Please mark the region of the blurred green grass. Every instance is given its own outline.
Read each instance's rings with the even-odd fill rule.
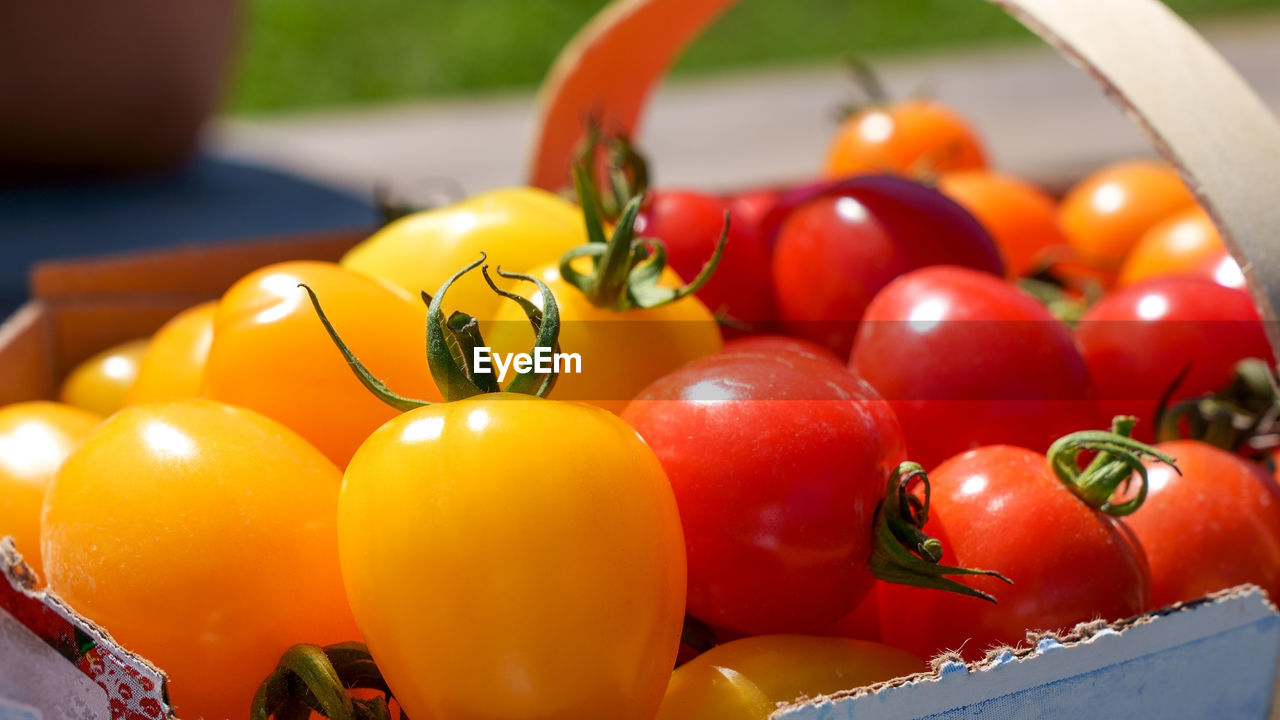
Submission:
[[[357,104],[393,99],[416,98],[536,85],[563,44],[604,2],[593,0],[246,0],[245,34],[228,108],[235,112],[258,112]],[[994,6],[969,0],[743,0],[690,48],[676,68],[677,73],[835,57],[845,52],[879,53],[920,48],[960,46],[988,40],[1028,37],[1028,33]],[[1280,0],[1168,0],[1169,5],[1187,17],[1280,7]]]

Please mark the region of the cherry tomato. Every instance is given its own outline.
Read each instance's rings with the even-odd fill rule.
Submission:
[[[1073,187],[1064,198],[1059,209],[1060,224],[1081,261],[1111,274],[1119,270],[1127,255],[1145,233],[1157,223],[1172,215],[1195,205],[1195,199],[1174,170],[1162,162],[1143,160],[1130,160],[1109,165],[1090,175]]]
[[[1171,388],[1185,367],[1187,373],[1171,395],[1171,402],[1221,389],[1231,380],[1237,361],[1247,358],[1272,359],[1263,325],[1247,291],[1224,287],[1204,278],[1170,275],[1116,290],[1100,299],[1082,318],[1075,332],[1103,408],[1107,414],[1131,414],[1139,419],[1133,436],[1145,441],[1153,437],[1155,414],[1161,397]]]
[[[159,329],[151,339],[139,363],[137,378],[126,394],[125,403],[132,404],[200,396],[204,370],[213,336],[213,325],[217,302],[206,302],[181,312]]]
[[[1028,630],[1056,631],[1098,618],[1115,620],[1146,611],[1150,596],[1145,558],[1118,521],[1082,501],[1052,472],[1044,454],[1023,448],[999,445],[979,448],[954,457],[930,473],[932,507],[924,531],[944,542],[943,563],[997,570],[1014,583],[1008,586],[991,577],[959,578],[960,582],[995,595],[998,605],[961,595],[888,584],[880,585],[879,606],[884,642],[928,658],[947,649],[960,651],[966,660],[980,659],[993,645],[1022,643]]]
[[[878,580],[864,599],[851,611],[839,620],[820,631],[818,635],[873,641],[878,642],[882,639],[879,624],[879,603],[878,599],[880,582]]]
[[[1280,597],[1280,486],[1260,467],[1226,451],[1198,441],[1182,440],[1158,444],[1156,448],[1176,458],[1180,474],[1165,464],[1148,463],[1148,494],[1140,510],[1124,518],[1124,524],[1133,532],[1144,550],[1151,569],[1151,608],[1196,598],[1208,593],[1245,583],[1254,583],[1264,588],[1273,597]]]
[[[768,635],[741,639],[714,648],[675,670],[656,720],[767,720],[780,704],[868,685],[927,670],[922,660],[898,649],[875,643],[855,640],[794,635]]]
[[[339,532],[343,574],[353,610],[375,660],[409,717],[652,719],[675,659],[683,617],[685,559],[677,508],[659,462],[634,432],[615,416],[591,406],[499,392],[421,408],[397,417],[371,435],[349,464],[339,506]]]
[[[659,380],[638,396],[622,414],[660,458],[676,495],[688,549],[689,571],[688,613],[710,624],[748,633],[809,632],[827,626],[851,610],[869,591],[873,578],[866,564],[871,552],[873,517],[892,470],[903,460],[901,434],[886,403],[867,384],[838,366],[799,353],[725,354],[695,361]]]
[[[728,213],[730,222],[728,239],[715,275],[695,294],[711,311],[752,327],[771,322],[775,314],[770,272],[770,256],[755,224],[748,221],[725,201],[710,195],[692,191],[666,190],[653,193],[649,204],[637,221],[637,233],[661,241],[666,247],[671,268],[682,278],[695,278],[715,249]]]
[[[431,399],[439,398],[427,368],[422,337],[426,323],[426,309],[421,301],[387,285],[330,263],[299,261],[268,266],[245,276],[227,291],[218,306],[204,380],[204,396],[252,409],[276,420],[302,435],[342,468],[368,434],[395,415],[395,411],[371,395],[352,374],[344,358],[334,346],[299,284],[304,282],[316,292],[334,324],[360,359],[397,391]]]
[[[999,249],[1010,277],[1028,274],[1044,263],[1047,250],[1068,247],[1067,239],[1058,224],[1056,203],[1047,193],[1030,183],[1012,176],[985,170],[968,170],[941,175],[938,182],[938,189],[962,206],[984,225]]]
[[[741,217],[761,234],[762,241],[766,239],[762,232],[762,223],[769,212],[778,201],[782,193],[782,189],[771,187],[741,191],[728,197],[727,201],[732,210]],[[771,251],[771,245],[765,245]]]
[[[937,101],[912,99],[875,107],[853,114],[840,125],[826,156],[825,173],[830,176],[878,172],[909,174],[983,168],[986,164],[985,154],[978,136],[958,113]]]
[[[63,464],[45,499],[41,538],[49,587],[78,611],[109,630],[121,643],[162,667],[170,679],[170,695],[186,717],[246,718],[256,688],[288,647],[299,642],[330,643],[359,639],[342,590],[335,523],[341,473],[320,453],[282,425],[250,411],[205,400],[191,399],[128,407],[106,420]]]
[[[138,339],[112,347],[82,362],[74,368],[63,382],[59,392],[59,401],[103,416],[109,415],[124,406],[126,394],[137,378],[141,359],[147,348],[148,340]]]
[[[475,195],[456,204],[411,214],[388,225],[351,250],[340,262],[344,267],[393,283],[416,298],[421,291],[433,292],[455,271],[485,252],[492,262],[510,271],[523,272],[559,257],[568,250],[587,241],[581,209],[553,194],[536,188],[519,187],[495,190]],[[480,317],[490,316],[502,303],[479,277],[469,276],[461,279],[451,292],[449,307]]]
[[[1147,279],[1169,275],[1192,274],[1208,278],[1228,287],[1244,288],[1244,279],[1239,267],[1230,256],[1208,214],[1198,205],[1169,217],[1154,226],[1144,234],[1127,257],[1121,269],[1117,282],[1118,286],[1132,285]]]
[[[904,275],[885,287],[867,308],[848,366],[890,402],[901,424],[911,459],[929,470],[952,455],[977,446],[997,443],[1017,445],[1044,452],[1059,435],[1100,425],[1088,371],[1069,330],[1033,298],[998,277],[963,268],[933,266]]]
[[[826,347],[801,338],[782,335],[759,334],[744,336],[725,341],[723,353],[745,353],[750,354],[780,352],[797,353],[839,365],[843,365],[843,360]]]
[[[778,213],[787,213],[781,223],[772,267],[780,314],[790,333],[826,345],[839,355],[847,357],[858,324],[873,295],[899,275],[928,265],[960,265],[1002,276],[1004,271],[997,248],[981,225],[955,203],[934,190],[906,180],[882,176],[864,176],[825,188],[811,189],[799,197],[811,197],[788,212],[788,204],[781,204]]]
[[[0,408],[0,537],[11,536],[28,565],[38,573],[42,572],[39,537],[41,508],[48,485],[67,456],[103,420],[100,416],[85,410],[57,403],[36,401],[12,404]]]

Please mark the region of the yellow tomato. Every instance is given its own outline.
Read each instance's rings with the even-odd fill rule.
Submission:
[[[38,572],[42,570],[39,551],[40,513],[46,489],[66,457],[103,420],[99,415],[77,408],[52,402],[23,402],[0,408],[0,536],[12,536],[27,563]]]
[[[115,346],[82,362],[74,368],[64,381],[60,389],[59,400],[64,403],[102,415],[109,415],[124,406],[126,394],[138,376],[140,361],[147,348],[148,340],[139,339]]]
[[[557,259],[564,252],[587,241],[582,213],[575,205],[546,191],[524,187],[491,191],[476,195],[453,205],[412,214],[390,224],[350,251],[340,263],[351,269],[391,282],[416,296],[420,291],[433,292],[457,269],[473,261],[482,252],[487,253],[491,262],[509,271],[523,272],[537,265]],[[448,307],[484,318],[499,306],[499,301],[477,274],[460,279],[452,288]]]
[[[673,494],[658,460],[633,430],[616,417],[595,407],[500,392],[417,409],[399,416],[372,434],[349,464],[339,503],[339,542],[343,574],[352,609],[373,656],[409,717],[521,720],[652,720],[676,656],[686,589],[686,567],[682,532]]]
[[[246,718],[256,688],[288,647],[300,642],[329,643],[359,639],[341,585],[335,524],[341,473],[324,456],[284,426],[248,410],[204,400],[193,399],[128,407],[108,419],[66,460],[48,492],[43,510],[42,545],[49,586],[73,607],[106,628],[126,646],[166,670],[177,711],[187,718]]]
[[[813,697],[859,687],[927,670],[927,664],[907,652],[878,643],[841,638],[792,635],[768,635],[739,639],[714,648],[674,671],[657,720],[766,720],[779,703],[789,703],[803,696]]]
[[[668,305],[645,309],[632,309],[621,312],[596,306],[577,288],[565,281],[556,265],[546,265],[529,273],[547,284],[559,307],[561,322],[560,343],[562,353],[580,355],[580,363],[569,366],[581,372],[561,372],[550,397],[554,399],[587,402],[619,414],[626,404],[650,383],[693,360],[720,352],[723,344],[717,321],[708,309],[692,294]],[[501,306],[493,322],[486,323],[484,334],[495,353],[508,353],[529,345],[533,333],[519,306],[509,301]],[[663,286],[676,287],[681,281],[672,270],[665,270]],[[535,287],[524,293],[537,306],[543,302]]]
[[[199,396],[204,368],[213,336],[213,320],[218,303],[210,301],[185,310],[170,320],[155,333],[141,359],[136,380],[125,396],[125,403],[130,405],[139,403]]]

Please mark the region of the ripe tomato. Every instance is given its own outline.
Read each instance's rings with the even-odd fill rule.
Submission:
[[[781,352],[797,353],[843,366],[843,360],[826,347],[801,338],[782,335],[758,334],[739,337],[725,341],[723,353],[748,353],[746,354]]]
[[[842,122],[827,153],[825,164],[825,175],[834,176],[880,172],[909,174],[983,168],[986,164],[985,154],[978,136],[958,113],[937,101],[912,99],[875,107],[853,114]]]
[[[1172,215],[1195,205],[1195,199],[1174,170],[1162,162],[1143,160],[1130,160],[1109,165],[1091,174],[1072,188],[1064,198],[1059,209],[1059,220],[1063,229],[1081,261],[1109,273],[1118,271],[1126,257],[1142,236],[1157,223]]]
[[[1150,567],[1152,608],[1197,598],[1207,593],[1245,583],[1259,584],[1273,597],[1280,597],[1280,487],[1262,468],[1222,449],[1197,441],[1185,440],[1157,444],[1156,448],[1176,458],[1180,474],[1165,464],[1148,463],[1149,491],[1141,509],[1123,519],[1145,551]]]
[[[921,659],[901,650],[876,643],[856,640],[795,635],[768,635],[740,639],[714,648],[675,670],[656,720],[767,720],[780,704],[863,686],[926,670],[927,666]]]
[[[832,363],[795,353],[722,354],[693,362],[652,384],[622,414],[657,454],[673,487],[683,523],[689,562],[688,613],[712,625],[750,633],[813,632],[839,619],[865,596],[874,580],[866,565],[872,549],[873,519],[892,470],[903,460],[901,434],[887,405],[869,385]]]
[[[843,357],[848,355],[859,320],[874,295],[898,275],[929,265],[961,265],[1001,276],[1005,273],[996,247],[982,226],[954,202],[934,190],[903,179],[883,176],[863,176],[825,187],[807,189],[781,203],[774,214],[782,218],[772,268],[780,315],[790,333],[825,345]]]
[[[1272,354],[1256,309],[1247,291],[1224,287],[1204,278],[1170,275],[1112,291],[1091,307],[1078,324],[1075,333],[1094,382],[1102,409],[1109,414],[1130,414],[1139,418],[1134,437],[1145,441],[1153,438],[1155,414],[1161,398],[1186,367],[1187,373],[1170,397],[1173,402],[1220,389],[1230,382],[1237,361],[1247,358],[1261,358],[1273,363]]]
[[[725,201],[710,195],[692,191],[666,190],[653,193],[646,209],[642,211],[636,229],[639,234],[659,240],[666,246],[671,268],[683,278],[694,278],[714,251],[728,212],[730,221],[729,235],[717,271],[695,295],[712,311],[753,327],[771,322],[775,314],[770,271],[770,257],[756,225],[745,218]]]
[[[1161,221],[1145,233],[1129,254],[1121,268],[1117,282],[1118,286],[1132,285],[1147,279],[1169,275],[1192,274],[1208,278],[1228,287],[1244,288],[1244,279],[1238,265],[1230,256],[1209,216],[1200,206],[1196,205]]]
[[[1087,369],[1068,329],[1054,318],[1039,302],[1000,278],[964,268],[934,267],[914,271],[890,283],[872,301],[860,326],[848,366],[889,401],[902,426],[911,459],[930,469],[956,453],[981,445],[1002,443],[1044,452],[1054,440],[1065,433],[1098,426],[1099,418]]]
[[[0,407],[0,536],[12,536],[25,560],[38,574],[42,572],[39,537],[41,508],[47,487],[67,456],[103,420],[99,415],[77,408],[52,402],[23,402]]]
[[[344,578],[355,616],[380,669],[410,717],[527,718],[652,718],[678,650],[685,591],[684,549],[675,501],[657,458],[621,420],[594,407],[499,392],[417,409],[396,418],[372,434],[349,463],[339,507],[339,536]]]
[[[217,302],[206,302],[181,312],[159,329],[151,339],[139,363],[137,378],[125,396],[126,405],[199,396],[204,370],[213,336],[213,325]]]
[[[358,639],[342,589],[335,527],[340,473],[324,456],[282,425],[250,411],[205,400],[191,399],[128,407],[105,421],[63,464],[44,502],[41,539],[49,587],[70,604],[168,673],[172,698],[186,717],[246,718],[255,690],[285,649],[299,642],[329,643]]]
[[[363,362],[398,389],[434,400],[439,398],[425,363],[422,336],[427,321],[424,304],[396,289],[331,263],[300,261],[270,265],[247,275],[227,291],[218,306],[204,380],[204,396],[255,410],[276,420],[303,436],[342,468],[366,436],[397,413],[372,396],[352,374],[341,354],[336,350],[299,285],[305,283],[323,298],[330,316]]]
[[[822,630],[818,634],[826,636],[874,641],[878,642],[882,639],[879,624],[879,604],[878,599],[880,582],[877,581],[870,592],[856,607],[843,617]]]
[[[492,261],[506,270],[520,272],[551,261],[587,240],[581,211],[568,201],[540,189],[519,187],[484,192],[449,206],[411,214],[387,225],[348,253],[341,261],[342,266],[390,282],[416,297],[420,291],[433,292],[458,268],[486,252]],[[451,292],[450,307],[482,318],[491,315],[501,304],[479,276],[463,277]]]
[[[1027,630],[1061,630],[1097,618],[1115,620],[1147,610],[1150,596],[1145,558],[1118,521],[1085,503],[1056,476],[1044,454],[1023,448],[995,444],[957,455],[930,473],[932,507],[924,532],[945,542],[944,563],[970,564],[999,571],[1013,582],[1009,586],[985,577],[958,580],[996,595],[998,605],[951,593],[942,593],[886,583],[879,587],[879,606],[884,642],[927,658],[946,650],[959,650],[967,660],[980,659],[991,646],[1023,642]]]
[[[768,250],[773,249],[764,234],[762,224],[767,215],[777,202],[783,191],[779,188],[771,187],[741,191],[730,196],[726,199],[731,209],[757,231]]]
[[[1047,193],[1027,181],[1012,176],[985,170],[970,170],[943,174],[938,181],[938,189],[958,203],[982,223],[1000,250],[1008,276],[1015,277],[1030,273],[1045,261],[1045,251],[1054,248],[1067,248],[1068,242],[1058,223],[1056,202]]]
[[[62,383],[58,398],[60,402],[104,416],[109,415],[124,406],[126,394],[137,378],[141,359],[147,348],[148,340],[138,339],[112,347],[82,362],[73,369]]]

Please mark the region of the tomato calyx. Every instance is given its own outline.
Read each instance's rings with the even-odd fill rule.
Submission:
[[[942,565],[943,545],[939,540],[924,533],[922,529],[928,518],[930,488],[927,475],[919,463],[903,462],[891,473],[885,498],[877,509],[872,554],[867,566],[872,574],[881,581],[910,586],[948,591],[996,603],[994,596],[947,577],[951,575],[975,575],[993,577],[1012,585],[1012,580],[995,571]],[[923,499],[910,491],[917,480],[923,484]]]
[[[1198,440],[1234,453],[1245,451],[1251,456],[1263,455],[1280,444],[1280,413],[1274,376],[1264,360],[1246,359],[1237,363],[1231,381],[1220,390],[1184,400],[1170,406],[1168,399],[1190,370],[1190,365],[1182,371],[1161,399],[1156,416],[1156,436],[1159,443],[1185,438]]]
[[[1145,500],[1148,490],[1148,472],[1142,460],[1149,459],[1163,462],[1180,473],[1175,458],[1152,447],[1129,437],[1137,419],[1131,416],[1117,416],[1113,420],[1112,431],[1082,431],[1063,436],[1051,445],[1046,456],[1053,471],[1067,487],[1087,504],[1100,511],[1113,516],[1123,516],[1135,512]],[[1136,473],[1139,487],[1130,499],[1118,503],[1111,502],[1116,492],[1129,484]],[[1088,450],[1098,452],[1089,465],[1082,470],[1078,464],[1079,453]]]
[[[325,647],[303,644],[293,646],[282,655],[274,671],[263,681],[254,697],[250,711],[251,720],[294,720],[307,717],[312,710],[332,720],[391,720],[389,702],[395,699],[364,644],[357,642],[346,642]],[[352,698],[348,690],[367,689],[382,694],[365,699]]]
[[[587,120],[585,135],[577,152],[574,166],[583,168],[582,182],[588,190],[597,213],[608,222],[616,223],[623,213],[626,206],[635,198],[644,196],[650,185],[649,167],[646,158],[633,144],[625,133],[604,133],[598,116]],[[606,188],[598,177],[597,170],[602,155],[608,183]],[[575,192],[581,201],[582,194],[575,176]]]
[[[446,280],[434,296],[421,292],[428,309],[426,339],[428,364],[433,378],[446,403],[485,393],[504,392],[527,394],[544,398],[554,386],[557,376],[554,367],[545,372],[538,372],[536,365],[523,372],[519,371],[505,389],[500,386],[494,373],[477,371],[473,366],[474,349],[485,345],[476,318],[458,310],[445,317],[442,301],[450,286],[465,274],[479,266],[486,281],[494,292],[519,304],[536,333],[534,349],[545,348],[559,353],[560,316],[558,307],[550,290],[541,280],[531,276],[495,269],[499,277],[526,280],[537,285],[543,305],[540,309],[527,299],[498,288],[489,275],[483,252],[480,258],[456,272]],[[341,338],[324,312],[317,296],[311,288],[302,284],[322,324],[358,379],[371,393],[390,406],[404,412],[433,403],[399,395],[369,371]]]
[[[606,238],[604,222],[599,212],[596,191],[588,184],[586,167],[578,163],[572,171],[584,216],[589,242],[565,253],[558,263],[561,277],[582,292],[594,306],[618,312],[634,309],[652,309],[675,302],[700,290],[711,277],[720,261],[728,238],[730,221],[728,210],[724,215],[724,224],[713,254],[693,280],[677,288],[660,285],[667,263],[667,249],[660,240],[636,236],[635,221],[644,201],[644,194],[632,198],[626,205],[611,234]],[[583,257],[591,258],[591,269],[585,273],[577,269],[573,261]]]

